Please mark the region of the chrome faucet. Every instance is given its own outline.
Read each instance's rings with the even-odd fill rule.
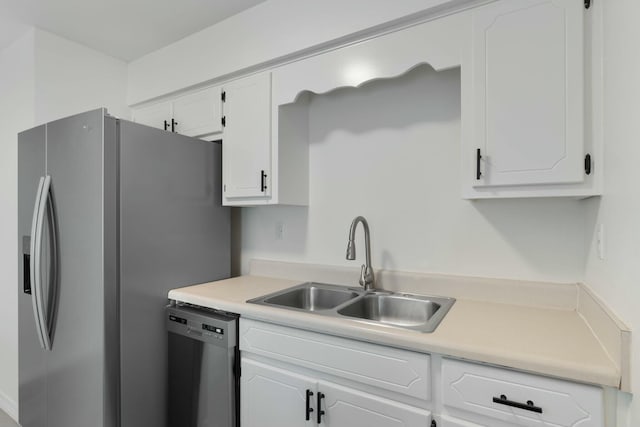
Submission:
[[[355,233],[358,223],[362,223],[364,230],[365,236],[366,256],[364,265],[362,265],[359,283],[367,291],[374,289],[375,285],[375,279],[372,267],[371,266],[371,257],[370,234],[368,223],[364,217],[358,216],[352,221],[349,232],[349,239],[346,254],[346,259],[351,260],[355,260],[356,254],[355,241]]]

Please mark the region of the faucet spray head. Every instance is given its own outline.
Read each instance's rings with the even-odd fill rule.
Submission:
[[[349,240],[348,243],[346,254],[346,259],[349,260],[355,260],[356,256],[356,251],[355,244],[353,240]]]

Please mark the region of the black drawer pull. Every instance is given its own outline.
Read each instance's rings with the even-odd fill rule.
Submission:
[[[508,400],[505,394],[498,397],[493,397],[493,402],[499,404],[517,408],[533,412],[539,413],[541,414],[543,412],[541,407],[536,407],[533,401],[529,400],[525,403],[522,403]]]
[[[481,158],[482,160],[481,150],[479,147],[476,152],[476,180],[480,180],[482,175],[481,168]]]
[[[315,394],[312,391],[307,389],[306,392],[306,421],[309,421],[311,412],[313,412],[313,407],[312,409],[310,405],[310,401],[311,397]]]

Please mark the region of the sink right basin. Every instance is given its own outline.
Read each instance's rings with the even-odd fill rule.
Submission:
[[[449,298],[433,297],[426,297],[415,295],[379,293],[370,293],[338,309],[338,314],[374,323],[431,333],[438,325],[446,313],[453,304],[454,300]]]

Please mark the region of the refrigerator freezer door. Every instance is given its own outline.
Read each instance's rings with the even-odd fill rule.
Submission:
[[[103,110],[96,110],[47,124],[47,174],[51,176],[51,194],[56,206],[59,235],[59,256],[60,260],[58,306],[51,351],[47,356],[47,423],[40,426],[55,427],[73,427],[102,426],[104,407],[104,354],[103,217]]]
[[[122,427],[162,427],[166,426],[167,390],[167,336],[162,327],[168,291],[173,288],[225,278],[229,277],[230,263],[230,210],[221,206],[221,146],[217,144],[157,130],[133,123],[121,121],[120,158],[120,195],[121,217],[120,251],[121,277],[120,281],[122,418]]]
[[[18,150],[18,233],[19,255],[18,260],[19,284],[18,304],[19,324],[19,421],[23,427],[37,427],[46,426],[47,405],[46,384],[46,359],[47,355],[40,345],[33,307],[33,296],[29,265],[30,259],[30,239],[34,206],[36,199],[39,181],[46,171],[45,125],[21,133],[19,137]]]

